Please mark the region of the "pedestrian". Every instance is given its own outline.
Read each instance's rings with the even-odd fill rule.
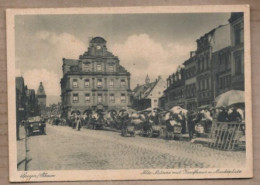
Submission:
[[[195,118],[194,113],[193,111],[189,111],[188,114],[187,119],[188,125],[189,137],[191,141],[193,138],[193,137],[195,130],[195,120],[194,120]]]
[[[239,122],[242,121],[242,116],[238,113],[237,108],[233,107],[231,108],[232,112],[230,113],[228,118],[230,122],[235,122],[235,121]]]
[[[77,131],[80,131],[81,127],[81,120],[78,116],[76,119],[76,127]]]
[[[186,119],[182,111],[180,112],[178,118],[179,116],[179,122],[181,123],[181,127],[182,127],[181,133],[184,134],[186,133]]]
[[[220,110],[219,115],[218,113],[217,121],[222,122],[227,122],[228,120],[228,113],[224,107],[221,107]]]
[[[241,119],[244,120],[245,119],[244,114],[244,110],[241,108],[237,108],[237,112],[241,115]]]
[[[208,133],[209,133],[212,125],[213,118],[211,116],[211,112],[210,114],[209,110],[205,110],[204,114],[205,118],[205,132]]]

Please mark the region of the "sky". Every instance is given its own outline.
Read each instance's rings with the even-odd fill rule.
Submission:
[[[219,25],[227,24],[231,13],[194,13],[192,14],[182,13],[177,14],[109,14],[59,15],[16,15],[15,20],[15,54],[16,76],[23,76],[26,84],[29,88],[37,90],[40,82],[43,82],[47,96],[47,104],[59,102],[60,90],[60,80],[62,77],[62,58],[76,59],[87,50],[90,38],[100,36],[104,38],[107,42],[108,51],[119,57],[120,63],[123,66],[131,73],[131,90],[138,84],[143,84],[147,73],[152,81],[156,79],[159,75],[165,80],[171,74],[176,71],[176,68],[189,58],[190,52],[196,50],[196,40]]]

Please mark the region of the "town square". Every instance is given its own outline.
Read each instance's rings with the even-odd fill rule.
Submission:
[[[244,12],[239,12],[223,13],[162,15],[90,15],[86,18],[82,15],[42,15],[38,17],[22,16],[16,18],[17,30],[17,47],[15,84],[16,88],[16,123],[17,167],[19,171],[60,170],[97,170],[120,169],[178,169],[209,168],[240,168],[246,166],[246,127],[244,37]],[[85,28],[89,32],[87,37],[83,35]],[[71,21],[72,26],[68,26],[64,20]],[[80,37],[89,41],[78,41]],[[127,27],[127,23],[136,25]],[[42,26],[49,21],[49,26]],[[164,24],[162,20],[169,24]]]

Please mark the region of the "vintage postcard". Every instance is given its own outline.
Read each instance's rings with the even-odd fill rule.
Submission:
[[[249,178],[253,176],[252,134],[250,36],[249,5],[230,6],[196,6],[81,8],[53,9],[7,9],[8,105],[10,182],[127,180],[164,179],[242,178]]]

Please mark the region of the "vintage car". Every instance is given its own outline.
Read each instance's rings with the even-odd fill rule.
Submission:
[[[28,125],[27,127],[28,131],[28,135],[30,136],[34,134],[34,133],[45,134],[46,134],[46,125],[44,119],[43,120],[40,116],[37,116],[33,117],[29,117],[28,120]]]

